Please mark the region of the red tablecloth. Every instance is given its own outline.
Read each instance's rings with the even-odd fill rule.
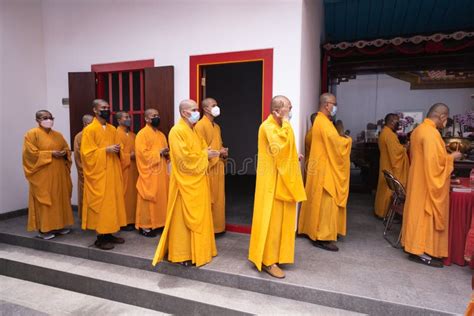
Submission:
[[[474,244],[474,193],[472,190],[471,193],[457,192],[450,192],[450,203],[449,236],[449,241],[448,245],[449,253],[448,257],[444,261],[444,265],[451,265],[452,263],[463,266],[467,264],[464,259],[464,255],[467,241],[469,247]],[[469,179],[461,179],[463,186],[469,186]]]

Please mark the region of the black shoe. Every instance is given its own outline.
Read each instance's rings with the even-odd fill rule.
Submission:
[[[98,235],[97,239],[94,244],[97,248],[104,250],[109,250],[114,249],[114,246],[109,242],[99,236]]]
[[[317,240],[313,242],[314,246],[315,246],[328,251],[337,252],[339,249],[333,241],[323,241]]]
[[[112,234],[106,234],[104,235],[103,236],[104,240],[111,243],[116,244],[124,244],[125,242],[126,241],[122,238],[113,236]]]
[[[219,238],[225,235],[226,231],[222,231],[224,232],[215,233],[215,238]]]
[[[157,236],[157,235],[154,230],[145,231],[144,229],[140,228],[139,230],[139,234],[143,235],[144,236],[149,238],[153,238]]]
[[[135,228],[134,224],[131,224],[124,226],[119,229],[122,231],[134,231],[135,229]]]
[[[412,261],[418,263],[426,265],[431,267],[438,268],[443,268],[444,266],[443,262],[439,259],[432,258],[430,259],[421,257],[417,255],[410,254],[408,258]]]

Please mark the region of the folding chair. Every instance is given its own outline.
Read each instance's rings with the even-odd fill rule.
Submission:
[[[394,242],[389,239],[387,235],[391,228],[396,214],[399,214],[402,218],[403,214],[403,209],[406,196],[406,191],[404,187],[398,179],[397,179],[391,174],[388,171],[384,170],[384,175],[388,185],[391,190],[393,191],[394,195],[393,201],[388,212],[385,225],[384,234],[383,232],[384,237],[391,246],[395,248],[400,248],[400,244],[402,231],[401,229],[397,240]]]

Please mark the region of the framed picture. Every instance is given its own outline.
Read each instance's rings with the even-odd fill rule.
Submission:
[[[423,122],[424,116],[424,111],[420,110],[417,110],[413,111],[400,111],[396,112],[400,119],[400,128],[398,132],[397,130],[397,133],[402,134],[406,134],[410,132],[416,127]]]

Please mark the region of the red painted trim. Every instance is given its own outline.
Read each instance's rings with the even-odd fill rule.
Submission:
[[[263,61],[263,84],[262,107],[262,122],[270,113],[270,103],[272,98],[273,76],[273,49],[264,49],[258,50],[232,52],[191,56],[190,57],[190,98],[199,102],[200,95],[199,86],[200,74],[201,66],[214,64],[231,63],[258,61]]]
[[[123,81],[122,72],[119,72],[119,110],[122,111],[123,109]]]
[[[96,94],[98,99],[104,99],[105,93],[105,83],[104,76],[106,75],[102,74],[96,73],[97,86],[96,87]]]
[[[252,233],[251,232],[251,226],[244,225],[230,224],[226,224],[226,231],[233,232],[248,234]]]
[[[91,65],[91,72],[113,72],[124,71],[141,70],[145,68],[154,67],[154,59],[149,59],[145,60],[130,61],[110,63],[98,64]]]
[[[129,72],[129,113],[131,117],[131,130],[134,131],[134,127],[133,106],[133,72]]]
[[[144,93],[144,72],[142,69],[140,72],[140,110],[142,114],[141,115],[141,124],[143,127],[145,123],[144,120],[144,115],[143,115],[145,110]]]
[[[112,84],[112,73],[108,73],[108,78],[109,98],[108,102],[110,106],[111,112],[115,111],[114,110],[113,103]],[[112,115],[109,120],[110,123],[112,123]]]

